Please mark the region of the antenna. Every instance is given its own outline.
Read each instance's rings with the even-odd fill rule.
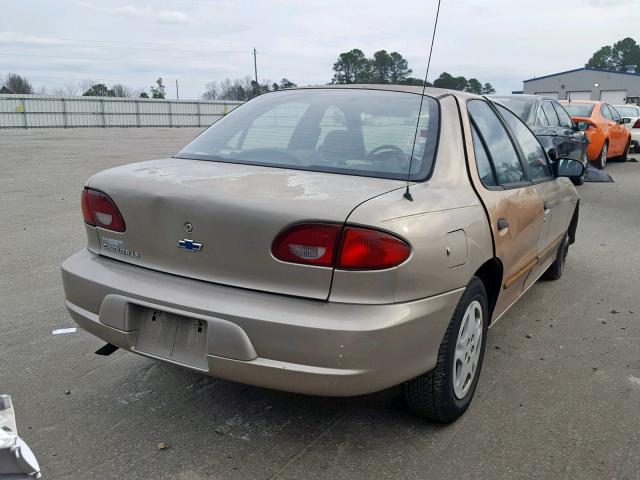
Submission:
[[[428,58],[427,67],[424,79],[422,92],[420,100],[420,104],[416,124],[414,135],[414,141],[412,147],[408,172],[407,174],[406,187],[403,197],[410,201],[414,201],[409,189],[409,186],[411,171],[414,155],[415,146],[417,139],[418,132],[421,115],[421,111],[423,104],[430,64],[434,43],[438,22],[441,0],[438,0],[438,2],[434,25]]]

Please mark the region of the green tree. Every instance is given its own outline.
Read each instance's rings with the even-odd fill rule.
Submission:
[[[157,87],[152,86],[150,89],[152,98],[159,99],[165,99],[165,95],[166,91],[165,86],[161,77],[156,80]]]
[[[370,79],[371,82],[381,84],[389,83],[392,75],[394,64],[393,58],[388,54],[386,50],[380,50],[375,52],[373,58],[369,61],[371,74]]]
[[[143,92],[141,92],[140,91],[139,98],[149,98],[149,96],[145,91],[141,91]]]
[[[496,91],[493,86],[489,83],[488,82],[483,85],[481,93],[485,95],[495,94],[497,92]]]
[[[9,94],[11,93],[7,87],[3,85],[0,89],[0,94]]]
[[[395,84],[401,83],[408,79],[412,72],[412,69],[408,68],[408,63],[406,59],[404,59],[402,55],[397,52],[391,52],[390,56],[392,60],[392,64],[390,76],[390,83]]]
[[[468,82],[465,77],[461,76],[455,77],[446,72],[444,72],[433,82],[433,86],[437,88],[442,88],[463,91],[467,90]]]
[[[339,54],[338,60],[334,63],[333,68],[335,73],[333,78],[332,83],[341,84],[366,83],[370,82],[370,63],[361,50],[357,49],[353,49],[350,51]]]
[[[403,80],[399,81],[398,83],[402,85],[423,86],[424,84],[424,80],[420,78],[412,77],[408,77]],[[427,81],[426,86],[427,87],[433,87],[432,83],[428,82]]]
[[[104,83],[98,83],[93,85],[85,91],[82,95],[85,96],[97,96],[110,97],[114,96],[113,90],[109,89]]]
[[[628,37],[614,43],[613,46],[603,46],[592,55],[587,64],[587,67],[599,68],[619,71],[623,71],[627,65],[633,65],[640,66],[640,45],[633,39]]]
[[[476,94],[481,94],[483,88],[482,84],[478,80],[474,78],[470,78],[467,82],[467,86],[465,90],[465,91]]]

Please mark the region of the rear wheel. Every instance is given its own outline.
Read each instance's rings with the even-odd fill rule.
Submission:
[[[596,166],[600,169],[604,169],[606,165],[607,161],[608,149],[608,144],[605,140],[605,142],[603,145],[602,149],[598,157]]]
[[[566,263],[566,258],[568,253],[569,245],[569,237],[568,233],[566,233],[558,249],[556,258],[544,274],[542,278],[549,280],[556,280],[560,279],[563,273]]]
[[[487,294],[483,283],[478,277],[473,277],[461,298],[455,310],[439,349],[437,363],[433,370],[405,383],[403,387],[404,398],[407,406],[413,413],[437,421],[447,423],[453,422],[463,414],[471,403],[477,384],[483,360],[486,342],[486,335],[489,318]]]

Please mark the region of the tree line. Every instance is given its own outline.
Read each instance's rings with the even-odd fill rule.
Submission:
[[[624,71],[627,65],[634,65],[640,68],[640,46],[633,38],[627,37],[616,42],[612,45],[603,46],[595,52],[586,64],[587,67],[599,68],[609,70],[620,71]]]
[[[363,51],[357,48],[346,52],[340,53],[337,60],[333,66],[334,75],[332,80],[332,84],[382,84],[423,85],[424,81],[419,78],[411,77],[412,71],[407,61],[398,51],[389,53],[385,50],[380,50],[374,53],[372,57],[367,58]],[[478,80],[474,78],[467,79],[462,76],[454,76],[444,71],[433,83],[427,82],[426,86],[458,90],[479,94],[488,94],[495,93],[493,86],[488,82],[483,84]]]

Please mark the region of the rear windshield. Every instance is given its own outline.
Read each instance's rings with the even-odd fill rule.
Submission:
[[[562,104],[571,116],[590,117],[594,107],[594,104],[586,103],[581,103],[569,102],[567,103],[562,103]]]
[[[615,106],[614,108],[617,110],[622,117],[636,117],[640,116],[640,108],[635,106]]]
[[[493,97],[497,101],[508,107],[511,110],[522,120],[526,123],[529,123],[529,119],[531,114],[532,106],[536,103],[530,100],[521,98],[503,97]]]
[[[399,92],[352,89],[303,89],[262,95],[237,108],[214,124],[178,153],[175,157],[277,167],[398,179],[407,179],[421,97],[417,94]],[[439,109],[437,100],[424,96],[410,176],[411,180],[421,180],[430,175],[438,137]]]

